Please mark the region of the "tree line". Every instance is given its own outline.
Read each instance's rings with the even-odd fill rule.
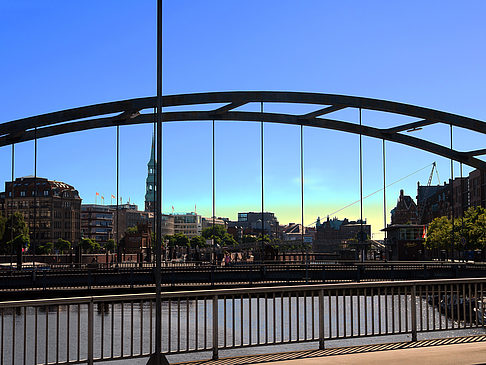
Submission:
[[[445,216],[436,218],[429,224],[424,245],[428,249],[450,250],[452,242],[455,249],[462,250],[482,250],[486,248],[486,210],[481,207],[470,207],[464,214],[462,218],[455,218],[454,221]]]

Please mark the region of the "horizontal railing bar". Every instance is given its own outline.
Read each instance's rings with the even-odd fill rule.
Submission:
[[[253,288],[234,288],[190,291],[165,292],[161,294],[163,299],[208,297],[212,295],[225,296],[270,293],[306,292],[324,290],[354,289],[396,287],[427,286],[434,285],[486,283],[486,278],[460,278],[456,279],[445,279],[398,281],[363,282],[318,284],[312,284],[288,286],[257,287]],[[94,303],[109,302],[117,302],[147,300],[153,300],[155,297],[155,293],[137,293],[133,294],[127,294],[96,296],[62,298],[58,299],[43,299],[0,302],[0,308],[31,306],[65,305],[70,304],[86,304],[93,300]]]

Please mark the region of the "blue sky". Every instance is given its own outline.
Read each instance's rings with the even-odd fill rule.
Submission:
[[[236,90],[280,90],[322,92],[370,97],[414,104],[486,120],[484,99],[486,84],[486,26],[484,22],[485,1],[282,1],[209,1],[165,0],[164,4],[163,89],[165,94]],[[156,89],[155,1],[11,1],[0,1],[0,122],[68,108],[116,100],[155,95]],[[304,128],[305,223],[309,224],[359,198],[358,136],[331,131]],[[43,139],[38,142],[38,175],[70,183],[78,189],[84,202],[94,202],[96,191],[108,198],[115,193],[115,128],[108,128]],[[179,212],[198,210],[203,215],[211,216],[211,122],[167,124],[164,128],[164,207],[169,212],[172,205]],[[216,122],[216,214],[236,219],[237,211],[260,210],[260,147],[259,123]],[[265,208],[275,212],[282,223],[300,221],[299,127],[265,124]],[[149,158],[152,126],[142,125],[121,128],[120,196],[143,207],[146,167]],[[387,143],[387,182],[393,182],[437,160],[441,181],[450,177],[450,164],[448,160],[404,146]],[[381,141],[363,137],[365,194],[381,188]],[[415,198],[417,181],[426,184],[431,168],[427,168],[388,189],[388,211],[394,207],[400,188]],[[33,174],[33,141],[16,145],[15,176]],[[376,234],[382,227],[382,194],[365,200],[364,213]],[[455,128],[453,145],[460,150],[485,148],[486,138]],[[409,119],[365,110],[363,123],[385,128]],[[428,126],[415,135],[439,143],[449,143],[448,126]],[[0,149],[0,184],[10,179],[10,146]],[[357,110],[346,110],[332,115],[337,119],[358,121]],[[338,217],[356,219],[359,215],[359,205],[338,212]],[[456,177],[460,167],[455,164]]]

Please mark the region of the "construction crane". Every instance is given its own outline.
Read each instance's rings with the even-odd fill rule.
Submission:
[[[435,170],[438,181],[439,186],[440,184],[440,180],[437,167],[436,168],[436,164],[435,160],[432,164],[432,168],[428,181],[427,186],[430,186],[432,181],[434,170]]]

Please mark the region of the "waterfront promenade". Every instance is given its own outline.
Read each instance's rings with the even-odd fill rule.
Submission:
[[[313,350],[277,353],[278,354],[258,355],[228,358],[223,358],[219,360],[203,361],[195,361],[179,364],[194,365],[242,365],[259,364],[288,365],[300,364],[307,365],[322,365],[333,364],[352,365],[375,364],[412,364],[410,363],[433,365],[471,365],[486,364],[486,336],[467,337],[419,341],[414,343],[407,342],[397,343],[333,348],[324,350]]]

